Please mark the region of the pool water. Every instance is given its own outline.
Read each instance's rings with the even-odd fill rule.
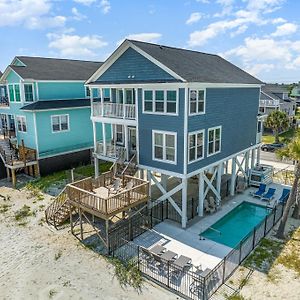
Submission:
[[[246,201],[243,202],[227,214],[205,231],[199,235],[203,237],[225,245],[233,248],[239,244],[241,240],[247,236],[254,228],[257,225],[269,214],[270,209],[266,207],[258,205]]]

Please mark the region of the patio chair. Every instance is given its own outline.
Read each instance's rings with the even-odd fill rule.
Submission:
[[[257,191],[252,194],[253,197],[257,197],[259,198],[265,193],[266,189],[266,184],[263,184],[261,183]]]
[[[128,190],[132,189],[134,185],[134,183],[131,179],[131,181],[127,182],[125,189]]]
[[[274,197],[274,195],[276,191],[276,189],[274,188],[269,188],[267,192],[266,193],[262,195],[261,200],[271,201]]]
[[[117,178],[116,178],[113,184],[113,187],[110,189],[110,193],[116,193],[120,190],[121,186],[121,179]]]
[[[280,198],[278,199],[278,203],[284,204],[287,200],[289,196],[290,192],[290,189],[288,189],[284,188],[282,192],[282,194]]]
[[[246,184],[245,181],[238,181],[236,189],[237,193],[242,193],[244,192],[246,188]]]

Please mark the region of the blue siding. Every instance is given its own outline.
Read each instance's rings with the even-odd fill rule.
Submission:
[[[142,114],[142,90],[140,89],[138,90],[139,112],[139,160],[140,164],[150,167],[157,168],[173,172],[179,173],[183,173],[183,167],[184,161],[183,157],[184,133],[184,113],[185,89],[179,89],[179,115],[177,116],[158,115],[152,114]],[[152,130],[157,130],[177,132],[177,165],[155,161],[152,160]]]
[[[259,88],[208,88],[206,91],[206,113],[203,115],[189,117],[188,126],[188,132],[205,129],[204,159],[200,161],[188,165],[188,173],[220,160],[245,149],[256,143],[256,139],[257,117],[259,101]],[[207,156],[207,145],[208,133],[206,129],[221,125],[222,127],[222,132],[221,153],[208,157]]]
[[[169,81],[175,80],[171,75],[166,72],[137,52],[131,48],[128,48],[97,80],[99,82],[126,82],[130,81],[134,82],[143,81]],[[134,78],[128,78],[128,76],[134,76]]]

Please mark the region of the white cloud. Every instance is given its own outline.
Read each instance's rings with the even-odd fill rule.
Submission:
[[[300,67],[300,56],[299,56],[293,61],[293,65],[296,67]]]
[[[73,7],[71,11],[73,12],[71,13],[75,16],[73,17],[74,19],[79,21],[87,18],[88,17],[83,14],[79,12],[77,8]]]
[[[222,12],[214,14],[215,17],[222,17],[228,15],[230,15],[232,11],[233,7],[234,0],[217,0],[216,2],[219,4],[223,7]]]
[[[39,29],[49,27],[60,27],[65,25],[66,17],[62,16],[54,16],[50,15],[51,10],[52,6],[50,0],[11,0],[7,1],[3,0],[0,0],[0,27],[7,26],[17,26],[22,25],[28,28],[33,29]]]
[[[240,26],[236,31],[231,33],[230,36],[233,37],[234,37],[243,33],[248,29],[248,26],[244,24],[245,25]]]
[[[285,23],[287,21],[283,18],[279,17],[280,18],[276,18],[271,21],[272,25],[273,24]]]
[[[282,3],[286,0],[248,0],[247,10],[252,11],[259,11],[265,14],[268,13],[270,13],[280,8]]]
[[[89,6],[97,1],[98,0],[74,0],[74,2],[88,6]]]
[[[271,36],[278,37],[289,35],[295,33],[297,31],[298,27],[296,24],[290,23],[285,23],[285,24],[277,26],[277,28],[275,32],[271,34]]]
[[[197,2],[205,4],[209,4],[211,2],[208,0],[196,0],[196,2]]]
[[[273,64],[253,64],[249,66],[245,66],[245,70],[251,74],[251,75],[256,76],[263,72],[268,72],[272,71],[275,67],[275,65]]]
[[[101,0],[100,4],[100,8],[102,9],[103,14],[105,14],[109,13],[109,12],[111,8],[110,1],[106,0]]]
[[[163,36],[159,33],[140,33],[136,34],[131,34],[125,37],[124,38],[124,39],[118,41],[117,44],[118,45],[119,45],[126,39],[136,40],[141,41],[147,42],[154,43],[158,42],[161,38]]]
[[[49,42],[49,48],[53,49],[58,51],[61,57],[68,57],[86,59],[94,58],[100,55],[94,52],[108,45],[108,43],[103,40],[101,36],[93,35],[89,35],[83,36],[67,34],[55,34],[51,33],[47,35]]]
[[[191,14],[189,18],[186,22],[187,26],[188,25],[195,23],[196,23],[201,19],[202,15],[202,14],[198,12],[195,12],[191,13]]]

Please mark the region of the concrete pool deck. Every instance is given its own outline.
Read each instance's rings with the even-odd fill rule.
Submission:
[[[194,266],[201,266],[203,270],[207,268],[213,269],[232,249],[232,248],[226,246],[208,239],[202,240],[198,235],[210,227],[242,202],[246,201],[257,204],[273,207],[276,201],[280,198],[282,191],[286,186],[274,183],[267,186],[269,187],[276,188],[275,199],[268,203],[257,198],[253,198],[251,195],[252,192],[257,190],[257,188],[250,187],[242,193],[236,195],[231,199],[227,200],[216,213],[210,215],[206,215],[194,223],[186,229],[182,229],[178,223],[168,220],[163,221],[154,227],[153,229],[146,232],[134,240],[134,243],[149,249],[150,248],[157,244],[163,245],[167,250],[171,250],[179,255],[184,255],[190,257]]]

